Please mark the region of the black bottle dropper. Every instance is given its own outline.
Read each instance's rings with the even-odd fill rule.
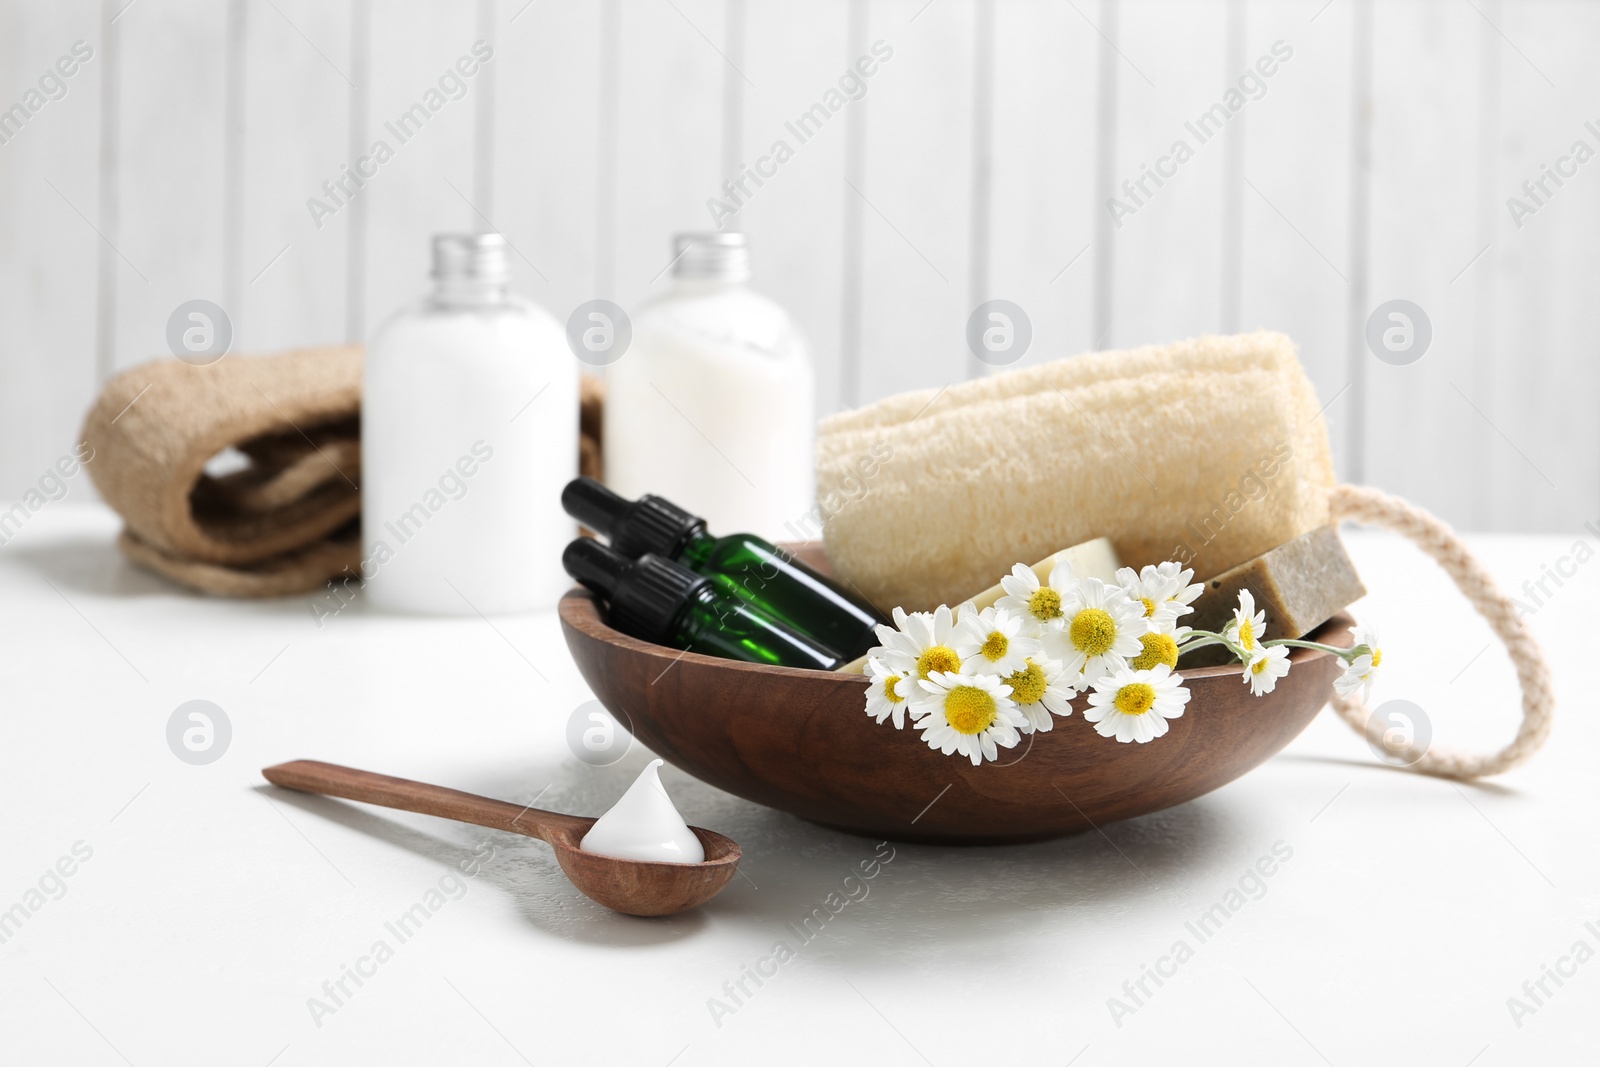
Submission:
[[[592,539],[581,538],[570,543],[562,555],[568,574],[609,602],[608,621],[615,629],[642,640],[726,658],[765,664],[831,670],[844,661],[840,654],[794,631],[719,590],[711,580],[665,558],[647,552],[634,560]]]
[[[762,538],[745,533],[714,537],[707,532],[705,521],[659,496],[647,495],[631,502],[593,479],[582,477],[568,483],[561,496],[566,513],[608,538],[613,548],[628,558],[649,552],[674,561],[713,581],[721,589],[787,627],[841,653],[847,659],[858,657],[877,644],[875,627],[889,621],[863,598],[850,594],[791,555]]]

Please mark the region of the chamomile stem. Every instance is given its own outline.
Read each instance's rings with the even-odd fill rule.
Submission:
[[[1187,640],[1178,646],[1179,653],[1196,649],[1226,643],[1223,639],[1211,637],[1194,640]]]
[[[1329,652],[1346,661],[1352,661],[1359,656],[1370,652],[1370,647],[1364,644],[1347,649],[1320,643],[1293,639],[1276,639],[1262,643],[1268,647],[1281,645]]]
[[[1214,645],[1224,645],[1239,662],[1249,662],[1250,656],[1243,649],[1222,634],[1196,629],[1191,631],[1184,643],[1179,646],[1178,651],[1180,655],[1189,651]]]

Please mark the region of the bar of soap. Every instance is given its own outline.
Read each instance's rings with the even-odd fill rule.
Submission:
[[[1033,568],[1043,583],[1047,583],[1056,565],[1064,560],[1071,564],[1079,578],[1096,577],[1109,584],[1116,584],[1116,572],[1121,565],[1110,539],[1101,537],[1060,550],[1034,564]],[[1002,585],[997,583],[982,593],[968,599],[980,610],[994,605],[1005,594]]]
[[[1073,566],[1078,578],[1095,577],[1109,584],[1116,584],[1115,573],[1121,565],[1110,539],[1101,537],[1060,550],[1032,565],[1042,582],[1048,582],[1058,562],[1067,561]],[[997,583],[981,593],[968,599],[980,610],[994,605],[1005,594],[1002,585]],[[835,669],[840,673],[861,674],[865,672],[867,657],[863,656]]]
[[[1334,526],[1326,524],[1204,582],[1204,591],[1193,603],[1193,611],[1180,619],[1182,625],[1221,633],[1232,620],[1240,589],[1250,589],[1258,610],[1266,611],[1265,639],[1300,638],[1367,593]],[[1232,657],[1221,646],[1211,646],[1183,656],[1183,667],[1232,662]]]

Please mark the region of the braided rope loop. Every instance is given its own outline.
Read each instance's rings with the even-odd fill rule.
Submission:
[[[1518,677],[1522,693],[1522,720],[1513,741],[1493,754],[1463,752],[1441,747],[1419,750],[1414,747],[1393,754],[1420,773],[1459,778],[1476,778],[1505,772],[1531,758],[1546,741],[1553,721],[1554,693],[1550,669],[1543,652],[1513,605],[1448,524],[1411,503],[1373,488],[1346,484],[1335,487],[1330,494],[1331,517],[1385,527],[1407,537],[1440,565],[1504,644]],[[1362,702],[1359,690],[1347,697],[1335,695],[1331,702],[1338,714],[1382,752],[1384,726]]]

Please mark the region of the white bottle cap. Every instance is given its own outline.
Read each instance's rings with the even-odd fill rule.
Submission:
[[[680,278],[736,282],[748,281],[751,273],[748,244],[744,232],[677,234],[673,238],[674,276]]]
[[[507,284],[510,279],[510,248],[505,238],[497,233],[474,233],[470,234],[444,234],[434,236],[432,242],[432,277],[437,280],[468,281],[490,284]]]

